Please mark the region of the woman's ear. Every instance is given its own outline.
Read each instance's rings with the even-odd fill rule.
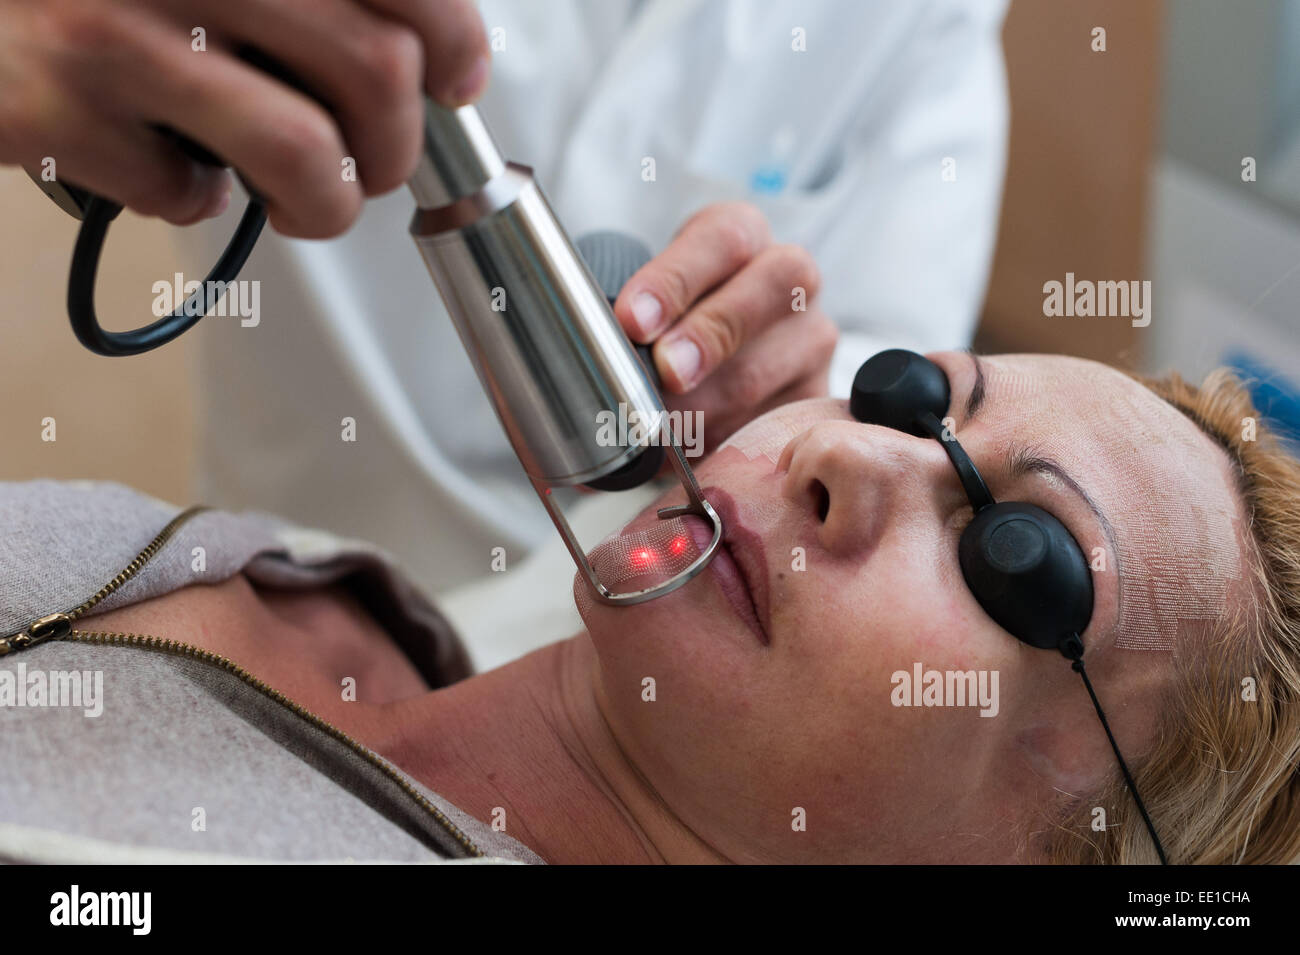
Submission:
[[[1061,726],[1051,723],[1042,723],[1021,731],[1015,738],[1019,753],[1032,774],[1044,784],[1066,796],[1081,797],[1097,789],[1112,766],[1113,756],[1099,727],[1091,724]],[[1095,746],[1097,736],[1101,737],[1102,747]]]

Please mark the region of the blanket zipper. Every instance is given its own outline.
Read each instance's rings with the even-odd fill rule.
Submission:
[[[229,659],[188,643],[143,634],[73,629],[73,623],[134,577],[189,519],[209,509],[203,505],[185,509],[171,520],[128,565],[90,598],[68,611],[46,615],[34,621],[23,630],[0,640],[0,657],[52,639],[105,646],[124,646],[194,658],[228,672],[258,692],[290,710],[297,716],[344,745],[376,768],[392,781],[473,857],[483,857],[483,851],[436,806],[420,793],[388,762],[357,742],[345,732],[289,698]]]

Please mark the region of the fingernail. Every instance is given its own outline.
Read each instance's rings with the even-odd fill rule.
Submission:
[[[652,293],[642,292],[633,297],[631,308],[634,321],[640,334],[644,338],[648,338],[657,332],[663,315],[663,310],[660,302]]]
[[[680,337],[664,344],[664,358],[686,391],[694,386],[701,364],[702,357],[699,347],[688,338]]]
[[[476,99],[486,86],[490,69],[489,60],[485,57],[479,57],[471,68],[454,88],[452,92],[452,98],[457,105],[465,105]]]
[[[231,182],[224,172],[218,169],[217,175],[225,178],[218,178],[217,190],[204,206],[192,215],[184,224],[192,224],[221,216],[229,206],[231,199]]]
[[[231,200],[231,186],[227,183],[225,189],[219,194],[219,198],[210,205],[206,215],[207,218],[216,218],[222,215],[229,207]]]

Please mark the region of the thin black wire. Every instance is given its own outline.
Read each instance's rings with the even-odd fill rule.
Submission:
[[[1151,819],[1141,798],[1128,768],[1123,758],[1084,666],[1081,650],[1081,641],[1076,644],[1077,655],[1072,655],[1072,668],[1080,674],[1121,769],[1125,781],[1149,832],[1162,865],[1169,865],[1168,861]],[[1074,641],[1080,641],[1077,633]]]

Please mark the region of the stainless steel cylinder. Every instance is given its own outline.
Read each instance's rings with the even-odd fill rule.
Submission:
[[[424,139],[420,162],[408,183],[420,208],[438,208],[475,193],[505,170],[505,163],[491,135],[476,108],[470,106],[452,110],[437,105],[426,97]]]
[[[420,205],[410,229],[482,383],[524,468],[533,479],[549,485],[581,485],[619,468],[641,452],[643,445],[619,446],[610,442],[606,414],[643,424],[648,441],[656,438],[663,407],[602,293],[554,215],[527,167],[502,161],[476,110],[469,106],[453,112],[432,105],[428,150],[411,187]]]
[[[425,154],[409,184],[419,206],[410,229],[471,360],[516,453],[596,600],[627,607],[674,591],[701,573],[719,551],[723,535],[722,520],[706,500],[664,414],[663,405],[601,291],[526,167],[504,161],[474,107],[451,111],[426,103]],[[652,441],[669,447],[668,458],[686,494],[687,503],[659,510],[662,519],[693,514],[708,522],[712,537],[696,559],[665,581],[643,589],[618,593],[601,581],[550,490],[554,486],[586,484],[618,470],[641,454]],[[634,443],[619,425],[641,425],[643,440]]]

